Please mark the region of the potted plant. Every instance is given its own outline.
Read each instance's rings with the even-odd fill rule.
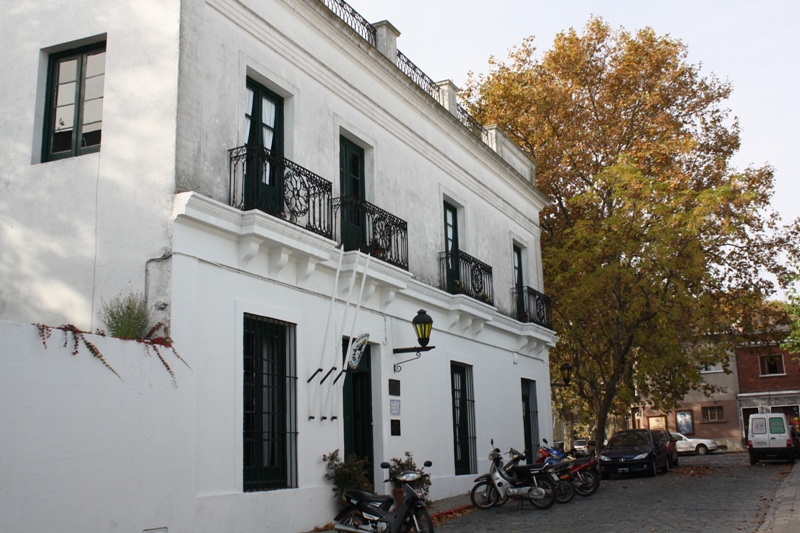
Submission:
[[[352,454],[343,461],[339,456],[339,449],[332,452],[321,457],[327,464],[327,469],[330,471],[325,474],[326,479],[332,480],[334,486],[332,490],[337,498],[342,502],[344,493],[350,489],[373,492],[373,487],[364,474],[366,470],[367,459]]]
[[[463,286],[460,280],[457,279],[453,281],[453,293],[456,294],[461,294],[465,291],[464,290]]]
[[[404,459],[392,458],[390,463],[389,476],[392,479],[403,472],[418,469],[410,452],[406,451]],[[429,476],[421,476],[414,484],[414,488],[421,492],[423,499],[429,504],[428,495],[431,483]],[[403,494],[402,487],[395,485],[394,492],[395,504],[400,505],[403,500]]]
[[[369,247],[369,252],[373,257],[381,258],[383,254],[383,248],[380,243],[377,239],[373,238],[370,242]]]
[[[492,305],[491,304],[491,299],[488,295],[484,293],[480,293],[477,297],[478,300],[484,303]]]

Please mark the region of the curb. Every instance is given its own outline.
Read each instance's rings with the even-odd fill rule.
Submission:
[[[464,505],[460,506],[447,510],[442,511],[431,515],[431,519],[435,519],[466,510],[471,508],[473,506],[468,504],[469,505]]]

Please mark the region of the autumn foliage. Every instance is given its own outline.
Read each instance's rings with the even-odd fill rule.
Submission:
[[[797,256],[798,223],[784,228],[768,206],[773,192],[773,170],[769,165],[736,171],[730,162],[740,145],[738,122],[724,105],[732,90],[730,83],[702,74],[700,66],[688,63],[686,45],[668,36],[658,36],[649,27],[634,33],[613,29],[600,18],[591,18],[580,34],[573,29],[557,35],[551,49],[538,55],[531,37],[510,53],[508,63],[492,59],[489,74],[471,78],[463,95],[471,113],[483,124],[496,124],[506,131],[537,163],[537,184],[554,202],[541,216],[545,291],[553,298],[555,330],[561,338],[551,355],[551,369],[568,360],[575,368],[575,386],[567,388],[557,401],[586,409],[602,440],[609,413],[627,414],[632,404],[646,403],[662,409],[674,408],[688,390],[702,386],[698,364],[726,362],[738,331],[747,329],[752,313],[775,288],[763,274],[769,272],[786,282],[790,273],[782,260]]]

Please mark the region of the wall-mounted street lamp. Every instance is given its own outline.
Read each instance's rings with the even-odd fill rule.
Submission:
[[[419,346],[408,348],[397,348],[393,350],[393,354],[408,353],[416,353],[415,357],[394,364],[394,372],[397,373],[401,371],[401,365],[407,362],[417,359],[421,357],[421,352],[431,351],[436,346],[428,346],[432,329],[433,320],[425,311],[421,309],[412,321],[412,325],[417,336]]]
[[[560,373],[563,383],[551,383],[551,386],[556,387],[562,387],[569,386],[571,379],[572,372],[573,368],[569,363],[564,363],[559,369]]]

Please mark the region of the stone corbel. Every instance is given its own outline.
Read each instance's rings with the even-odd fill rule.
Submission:
[[[379,282],[374,279],[367,279],[365,287],[364,296],[362,300],[362,303],[369,301],[375,293],[378,286],[379,286]],[[361,274],[366,276],[366,273]]]
[[[283,269],[286,265],[293,250],[290,248],[279,245],[269,249],[269,271],[272,276],[277,276]]]
[[[486,324],[486,320],[478,317],[473,317],[471,327],[472,333],[476,336],[480,334],[484,328],[485,324]]]
[[[258,253],[260,246],[263,242],[263,239],[255,235],[245,235],[240,238],[238,244],[239,267],[245,269],[247,266]]]
[[[314,257],[309,256],[297,260],[296,269],[297,267],[297,277],[298,283],[302,282],[309,278],[314,272],[319,259]]]
[[[387,286],[381,291],[380,300],[380,306],[382,311],[385,311],[387,308],[393,301],[395,297],[397,290],[394,286]]]

